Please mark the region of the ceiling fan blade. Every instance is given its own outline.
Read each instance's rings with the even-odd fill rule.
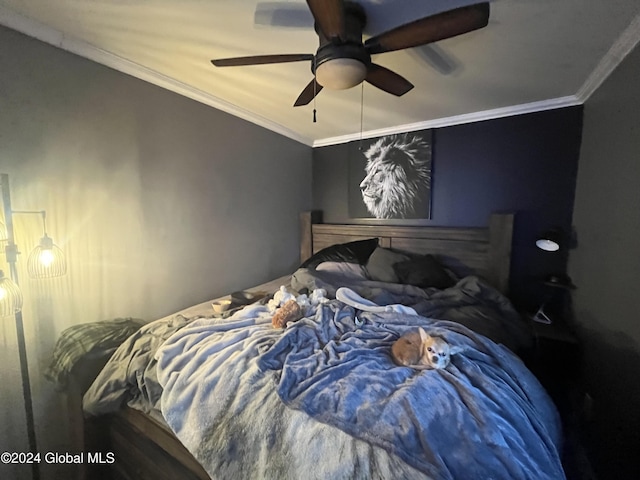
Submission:
[[[345,25],[344,5],[342,0],[307,0],[307,3],[318,26],[321,31],[329,40],[336,39],[344,40],[346,36]]]
[[[372,63],[369,67],[365,81],[384,91],[397,96],[401,96],[414,88],[414,85],[398,74],[382,66]]]
[[[218,59],[211,60],[212,65],[219,67],[240,66],[267,64],[282,63],[302,61],[309,60],[313,60],[314,56],[313,54],[279,54],[275,55],[264,55]]]
[[[437,43],[433,43],[414,48],[411,53],[434,69],[438,73],[446,76],[455,73],[460,67],[460,63],[456,57],[453,54],[446,51]]]
[[[306,105],[312,101],[315,97],[323,88],[318,82],[317,84],[315,77],[304,89],[299,96],[294,104],[294,107]]]
[[[370,54],[375,54],[415,47],[463,34],[487,26],[490,10],[489,3],[480,3],[451,10],[420,19],[400,26],[369,39],[365,43],[365,47]]]
[[[275,27],[293,29],[313,29],[314,20],[309,8],[306,4],[298,3],[293,3],[289,1],[269,1],[267,2],[259,1],[254,12],[254,24],[260,26]]]

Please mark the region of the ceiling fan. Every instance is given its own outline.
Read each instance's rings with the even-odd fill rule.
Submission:
[[[316,54],[287,54],[265,55],[217,59],[211,61],[215,67],[239,66],[306,61],[310,61],[314,77],[297,98],[294,106],[307,105],[325,87],[333,89],[348,89],[365,81],[384,91],[397,96],[402,96],[414,87],[408,80],[396,73],[371,61],[372,55],[420,46],[469,32],[486,26],[489,18],[489,3],[480,3],[454,9],[412,21],[370,38],[363,42],[362,33],[366,24],[366,14],[362,6],[352,1],[344,0],[306,0],[315,21],[315,30],[319,37],[319,47]]]

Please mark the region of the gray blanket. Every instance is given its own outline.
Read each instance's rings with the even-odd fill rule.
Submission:
[[[356,326],[353,309],[336,301],[319,310],[314,318],[305,319],[292,326],[259,361],[261,368],[278,371],[278,393],[287,405],[370,443],[385,448],[416,468],[436,478],[563,478],[556,448],[559,437],[554,409],[535,379],[510,351],[456,323],[394,314],[360,314],[363,326]],[[465,347],[463,353],[454,356],[446,370],[417,371],[394,365],[389,356],[391,344],[402,332],[419,325],[431,334],[445,338],[451,344]]]
[[[418,316],[360,314],[334,299],[283,332],[271,328],[271,315],[265,305],[246,308],[225,321],[199,319],[176,332],[157,350],[158,379],[163,388],[161,406],[166,422],[211,475],[217,478],[408,478],[474,479],[565,478],[557,451],[561,440],[557,412],[545,392],[516,356],[506,348],[458,323]],[[426,292],[412,287],[365,282],[348,285],[375,302],[411,304],[419,313],[430,311],[450,320],[474,321],[488,332],[519,342],[518,327],[509,323],[518,321],[505,298],[472,276],[444,292]],[[389,354],[390,346],[400,334],[419,325],[464,349],[445,370],[417,371],[392,364]],[[298,288],[327,288],[331,295],[338,285],[309,271],[298,271],[293,282]],[[365,325],[356,326],[355,314]]]
[[[275,389],[276,375],[273,371],[263,372],[258,366],[258,360],[283,333],[271,327],[271,315],[264,305],[244,309],[223,322],[207,319],[200,319],[183,328],[166,342],[158,351],[158,377],[163,387],[162,412],[168,424],[213,479],[273,479],[286,480],[313,479],[422,479],[428,477],[385,449],[358,439],[337,428],[314,419],[302,411],[289,408],[282,402]]]
[[[338,286],[347,286],[380,304],[400,303],[413,306],[421,316],[363,315],[335,300],[311,311],[306,318],[279,331],[271,327],[272,314],[266,305],[249,306],[227,319],[202,317],[206,310],[194,309],[146,325],[121,345],[85,397],[85,411],[97,415],[118,409],[124,403],[155,413],[159,407],[166,422],[213,478],[346,479],[433,478],[437,479],[564,478],[558,455],[560,440],[558,415],[545,392],[511,352],[526,343],[517,315],[504,297],[475,277],[465,278],[454,287],[441,291],[364,281],[348,281],[301,268],[291,279],[296,289],[325,288],[331,298]],[[389,356],[390,345],[400,334],[419,325],[466,349],[443,371],[418,371],[393,365]],[[357,328],[356,317],[365,323]]]

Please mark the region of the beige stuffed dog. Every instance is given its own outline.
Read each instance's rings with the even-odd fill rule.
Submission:
[[[284,328],[288,322],[293,322],[298,320],[304,316],[304,314],[301,308],[296,301],[292,299],[287,301],[280,307],[276,311],[272,319],[272,324],[274,328]]]

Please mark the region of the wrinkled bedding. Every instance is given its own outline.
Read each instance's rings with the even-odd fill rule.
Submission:
[[[299,269],[292,275],[291,287],[296,290],[324,289],[330,297],[335,298],[335,292],[340,287],[348,287],[363,297],[371,300],[379,305],[400,304],[412,307],[419,315],[430,318],[454,321],[466,326],[472,330],[508,347],[512,351],[517,352],[528,349],[532,344],[528,329],[507,298],[498,291],[476,276],[468,276],[461,279],[454,287],[441,290],[433,288],[425,290],[411,285],[378,282],[367,280],[357,280],[314,270]]]
[[[321,308],[313,319],[305,319],[289,329],[259,361],[260,367],[278,372],[278,394],[288,406],[301,410],[321,421],[337,427],[355,437],[385,448],[416,468],[436,478],[545,478],[539,471],[541,465],[559,464],[554,444],[558,441],[553,409],[523,364],[508,350],[456,323],[395,314],[359,315],[364,325],[356,326],[353,309],[335,302]],[[450,344],[464,347],[463,353],[455,355],[447,369],[420,372],[395,366],[389,356],[390,345],[397,335],[419,324],[430,333],[445,338]]]
[[[543,388],[512,352],[525,345],[528,339],[507,299],[476,277],[466,277],[449,290],[423,290],[412,286],[336,278],[329,273],[300,269],[292,276],[291,285],[297,290],[324,290],[331,299],[339,286],[346,286],[381,305],[401,304],[413,307],[419,315],[364,313],[333,299],[308,309],[306,317],[282,330],[272,329],[269,305],[252,305],[226,319],[185,317],[168,327],[166,318],[155,343],[141,355],[135,347],[136,340],[123,344],[108,366],[85,397],[85,410],[95,415],[118,408],[132,396],[142,397],[135,391],[140,384],[172,430],[213,478],[405,478],[464,479],[564,478],[558,452],[561,441],[558,414]],[[445,370],[419,371],[394,365],[389,354],[392,343],[403,333],[419,325],[463,349]],[[158,388],[149,388],[145,379],[153,379]],[[131,371],[132,360],[140,370]]]
[[[155,355],[157,350],[169,337],[201,316],[187,317],[178,313],[177,315],[146,324],[121,344],[101,371],[83,397],[83,410],[87,415],[98,416],[117,411],[125,405],[150,414],[161,421],[160,404],[162,388],[158,382]]]

